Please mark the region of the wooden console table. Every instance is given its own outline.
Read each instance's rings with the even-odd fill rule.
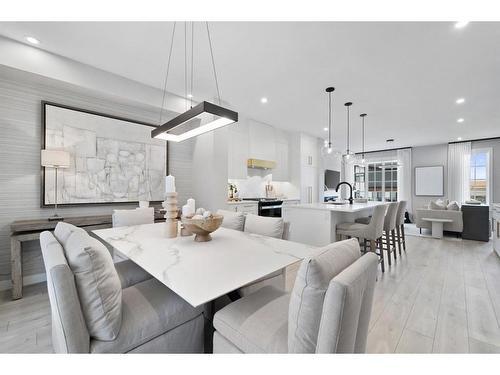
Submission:
[[[35,240],[39,239],[40,233],[47,230],[51,231],[55,229],[58,221],[50,221],[47,219],[38,219],[34,220],[25,220],[15,221],[11,223],[11,268],[12,298],[13,300],[22,298],[23,284],[22,255],[22,242]],[[93,216],[88,216],[70,217],[64,218],[64,222],[83,228],[88,231],[96,229],[102,229],[112,227],[112,219],[111,215],[95,215]],[[155,222],[164,221],[163,215],[155,209]]]

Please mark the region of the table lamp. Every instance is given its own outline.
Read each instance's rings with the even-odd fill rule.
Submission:
[[[58,198],[58,169],[65,168],[69,168],[70,164],[70,153],[66,151],[58,150],[41,150],[41,166],[48,168],[55,168],[55,206],[54,215],[47,220],[52,221],[56,220],[59,221],[64,219],[57,214]]]

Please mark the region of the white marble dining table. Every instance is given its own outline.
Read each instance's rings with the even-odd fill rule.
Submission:
[[[261,278],[297,262],[317,251],[317,247],[224,228],[220,228],[211,234],[212,242],[194,242],[194,236],[166,238],[166,228],[164,223],[157,223],[125,227],[94,230],[94,235],[109,244],[117,251],[137,264],[193,306],[196,307],[213,300]]]

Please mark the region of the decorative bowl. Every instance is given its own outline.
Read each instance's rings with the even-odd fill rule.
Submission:
[[[223,215],[214,215],[210,218],[200,219],[195,219],[183,217],[181,220],[186,229],[195,234],[195,242],[206,242],[212,240],[211,233],[218,229],[222,223],[223,219]]]

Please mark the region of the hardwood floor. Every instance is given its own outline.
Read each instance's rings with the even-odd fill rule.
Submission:
[[[379,273],[376,289],[367,347],[367,353],[500,353],[500,258],[492,251],[491,244],[450,238],[439,240],[421,237],[407,236],[407,252],[383,274]],[[11,302],[9,292],[0,293],[0,353],[51,353],[50,308],[45,284],[25,287],[25,298]]]
[[[380,275],[375,291],[375,298],[366,352],[373,353],[455,353],[500,352],[500,259],[492,250],[491,243],[486,243],[448,238],[441,240],[419,237],[407,236],[407,254],[400,258],[384,275]]]

